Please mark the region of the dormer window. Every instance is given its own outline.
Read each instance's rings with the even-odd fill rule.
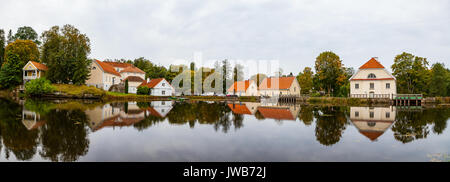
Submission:
[[[376,78],[375,74],[371,73],[368,75],[368,78]]]

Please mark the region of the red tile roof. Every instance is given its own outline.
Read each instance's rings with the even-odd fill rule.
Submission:
[[[352,81],[365,80],[371,80],[369,81],[374,80],[394,80],[394,78],[368,78],[366,79],[351,79]]]
[[[383,68],[385,67],[374,58],[371,58],[371,59],[359,68],[359,69],[363,69],[378,68]]]
[[[252,80],[246,80],[244,81],[240,81],[234,82],[232,86],[230,86],[230,88],[226,91],[231,92],[233,92],[234,89],[236,92],[246,92],[246,91],[251,83],[254,81]]]
[[[33,61],[30,62],[39,70],[43,70],[44,71],[48,70],[48,67],[46,65]]]
[[[358,131],[362,134],[368,138],[372,141],[374,141],[385,132],[373,131]]]
[[[133,66],[129,66],[131,67],[127,67],[121,71],[119,72],[121,73],[125,72],[140,73],[145,74],[145,72],[138,68]]]
[[[153,108],[152,107],[148,107],[147,110],[151,113],[149,114],[157,117],[163,118],[163,116],[157,111]]]
[[[258,111],[262,114],[264,118],[270,118],[280,120],[295,120],[295,119],[290,110],[286,108],[278,108],[262,107],[258,107]]]
[[[139,82],[141,83],[145,80],[140,77],[136,76],[128,76],[128,77],[124,79],[124,81],[127,80],[130,82]]]
[[[160,78],[156,79],[151,79],[150,82],[147,82],[145,79],[144,82],[143,82],[138,86],[147,86],[149,88],[154,88],[157,84],[163,80],[166,80],[163,78]]]
[[[290,76],[292,77],[287,77],[269,78],[265,78],[261,83],[259,87],[259,89],[269,90],[288,89],[290,88],[293,83],[293,82],[295,79],[295,77]]]
[[[98,60],[94,60],[96,61],[99,66],[100,64],[100,66],[104,72],[105,72],[119,76],[121,76],[120,73],[117,72],[112,65],[102,62]]]
[[[247,108],[245,104],[228,104],[228,107],[231,109],[233,113],[238,114],[247,114],[251,115],[252,114],[248,108]]]
[[[126,68],[129,67],[134,66],[134,65],[127,63],[116,62],[108,61],[103,62],[106,63],[114,67]]]

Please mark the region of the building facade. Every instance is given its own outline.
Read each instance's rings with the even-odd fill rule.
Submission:
[[[290,76],[288,77],[269,77],[264,79],[261,83],[259,87],[259,94],[262,96],[270,96],[268,97],[284,95],[300,96],[300,91],[301,89],[296,77]]]
[[[109,90],[109,89],[112,85],[119,84],[120,82],[121,77],[120,73],[115,70],[111,65],[105,63],[98,60],[96,60],[91,63],[90,68],[90,76],[86,83],[89,86],[94,86],[101,89],[105,90]]]
[[[23,68],[23,78],[24,84],[29,81],[32,80],[40,78],[44,76],[46,71],[48,70],[48,67],[45,65],[37,62],[31,61],[29,61]]]
[[[255,81],[251,80],[247,80],[243,81],[238,81],[233,83],[227,90],[227,95],[247,96],[259,96],[258,88]]]
[[[359,69],[350,79],[350,97],[357,98],[392,98],[393,94],[397,94],[396,81],[394,76],[389,73],[382,64],[378,62],[378,58],[374,57],[364,64]]]
[[[147,86],[149,89],[150,87],[150,95],[155,96],[171,96],[175,94],[175,90],[168,81],[163,78],[159,78],[157,79],[152,79],[147,81],[141,82],[143,83],[138,86]]]

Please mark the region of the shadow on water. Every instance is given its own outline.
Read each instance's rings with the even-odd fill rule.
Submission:
[[[390,129],[394,139],[402,143],[409,143],[415,140],[424,139],[432,132],[437,135],[442,134],[446,128],[450,113],[450,108],[442,108],[407,110],[398,110],[394,107],[352,107],[318,106],[281,105],[274,103],[228,102],[183,102],[165,101],[113,103],[107,104],[86,104],[74,102],[53,103],[49,102],[28,100],[22,105],[8,100],[0,100],[0,148],[1,156],[8,160],[13,155],[20,161],[32,160],[38,156],[43,160],[58,161],[76,161],[88,153],[90,142],[89,135],[107,128],[131,128],[138,132],[142,132],[154,126],[165,123],[181,126],[186,125],[192,129],[199,125],[211,125],[216,132],[228,133],[234,130],[235,132],[244,127],[246,120],[274,122],[281,126],[285,122],[298,122],[303,123],[304,127],[313,127],[316,141],[324,146],[332,146],[340,142],[345,130],[351,127],[355,127],[359,133],[371,141],[376,142],[380,136]]]

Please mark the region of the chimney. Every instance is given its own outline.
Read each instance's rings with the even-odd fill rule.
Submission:
[[[147,83],[150,82],[151,79],[149,78],[147,78]]]

